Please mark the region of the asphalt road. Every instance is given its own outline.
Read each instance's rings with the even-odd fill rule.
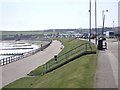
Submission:
[[[55,40],[56,41],[53,41],[51,45],[43,51],[41,51],[37,53],[36,54],[20,60],[6,65],[1,67],[0,68],[0,82],[1,80],[0,85],[0,87],[2,87],[20,78],[25,77],[28,73],[36,68],[41,65],[45,63],[49,60],[54,57],[54,55],[59,53],[61,51],[60,47],[61,49],[62,45],[59,41]]]

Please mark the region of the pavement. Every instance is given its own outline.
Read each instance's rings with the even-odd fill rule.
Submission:
[[[62,43],[56,40],[54,40],[50,46],[44,50],[39,52],[34,55],[28,57],[17,61],[3,66],[1,67],[0,68],[0,82],[1,80],[0,84],[0,88],[1,88],[10,83],[14,81],[23,77],[27,76],[28,73],[36,68],[41,65],[42,65],[48,61],[52,58],[55,56],[53,55],[60,53],[61,49],[62,46],[63,48],[63,45],[61,44]]]
[[[97,67],[95,79],[95,86],[93,87],[98,88],[117,88],[119,87],[118,82],[118,78],[119,80],[118,75],[118,64],[120,64],[120,61],[118,61],[118,47],[119,49],[118,44],[119,44],[117,40],[115,39],[107,39],[107,40],[102,43],[108,42],[107,43],[107,49],[101,50],[100,50],[98,54]],[[92,39],[91,42],[95,43],[95,40]],[[81,39],[84,40],[86,39]]]
[[[107,39],[107,40],[102,43],[108,42],[107,43],[107,49],[101,50],[99,51],[97,63],[97,68],[95,80],[95,88],[118,88],[118,44],[119,44],[117,39]],[[95,40],[90,40],[94,43],[95,43]]]
[[[106,40],[107,44],[107,49],[99,51],[97,64],[99,65],[97,65],[96,78],[95,87],[98,88],[118,88],[118,41],[115,39],[108,39]]]

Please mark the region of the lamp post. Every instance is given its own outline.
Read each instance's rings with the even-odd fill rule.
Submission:
[[[113,21],[113,31],[114,29],[114,25],[115,21]]]
[[[89,8],[89,32],[90,30],[89,42],[91,42],[91,0],[90,0],[89,4],[90,2],[89,6],[90,10]]]
[[[104,33],[104,28],[105,20],[105,16],[104,12],[108,12],[108,10],[102,10],[102,15],[103,23],[102,32],[102,36],[105,36],[103,35]]]
[[[97,5],[96,0],[95,1],[95,29],[96,35],[95,42],[97,45]]]

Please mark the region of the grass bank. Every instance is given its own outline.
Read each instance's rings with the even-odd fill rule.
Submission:
[[[79,58],[53,71],[42,76],[30,77],[25,77],[18,80],[4,87],[5,88],[93,88],[94,86],[94,78],[96,70],[96,66],[97,54],[89,54],[91,55],[86,55]],[[70,39],[66,38],[62,39],[59,38],[59,40],[61,40],[65,47],[61,53],[59,54],[62,54],[74,47],[88,41],[83,41],[76,39]],[[39,67],[30,73],[37,73],[41,71],[41,66]],[[94,46],[93,47],[96,51],[96,47]]]

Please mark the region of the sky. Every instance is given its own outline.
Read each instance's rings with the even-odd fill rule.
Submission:
[[[89,1],[91,0],[0,0],[0,30],[37,30],[56,29],[70,29],[77,28],[75,29],[82,28],[89,28],[89,11],[88,13],[89,7]],[[97,0],[97,27],[101,27],[102,25],[102,10],[107,10],[109,11],[104,13],[106,17],[105,20],[105,27],[113,27],[113,20],[114,22],[114,26],[118,26],[118,1],[120,0]],[[94,19],[95,17],[94,13],[95,13],[94,9],[95,5],[95,0],[92,0],[92,28],[96,27],[95,26]]]

